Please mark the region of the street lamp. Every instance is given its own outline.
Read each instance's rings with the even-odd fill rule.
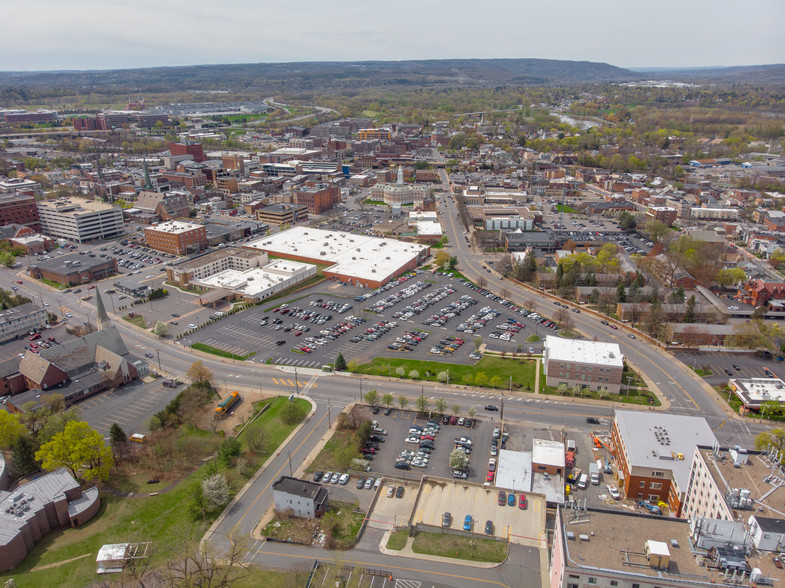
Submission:
[[[626,397],[628,400],[629,396],[630,384],[632,378],[629,374],[627,377],[626,375],[627,385],[627,390]]]

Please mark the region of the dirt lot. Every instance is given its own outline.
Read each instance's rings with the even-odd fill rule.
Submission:
[[[497,505],[498,490],[492,486],[488,489],[473,484],[469,485],[452,482],[426,480],[415,508],[413,523],[421,522],[429,525],[440,526],[443,512],[451,512],[453,519],[452,528],[461,530],[465,515],[472,515],[474,523],[473,528],[474,533],[483,533],[487,519],[493,522],[496,536],[507,537],[510,541],[539,548],[540,531],[545,526],[545,497],[528,494],[528,509],[520,510],[517,505],[513,507]]]

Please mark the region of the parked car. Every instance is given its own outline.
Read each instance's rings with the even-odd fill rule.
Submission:
[[[396,498],[403,498],[405,490],[403,486],[398,486],[396,492]]]
[[[467,514],[464,520],[463,529],[465,531],[471,531],[473,522],[472,520],[472,516]]]
[[[337,484],[339,481],[341,477],[341,474],[337,472],[333,474],[330,480],[330,483],[333,484]]]
[[[395,492],[395,487],[393,486],[389,486],[386,493],[386,497],[389,498],[393,497],[393,496]]]
[[[485,526],[485,534],[488,535],[493,535],[494,528],[491,520],[487,520]]]
[[[365,482],[365,478],[359,478],[356,484],[356,489],[363,489]]]
[[[443,528],[447,528],[451,526],[452,519],[451,514],[450,512],[445,512],[442,517],[442,526]]]
[[[619,491],[617,487],[609,484],[607,488],[610,494],[614,500],[620,500],[621,496]]]
[[[508,496],[508,506],[514,507],[516,503],[516,497],[513,491]]]
[[[315,482],[319,482],[324,474],[324,472],[322,471],[315,471],[313,475],[313,481]]]
[[[527,499],[525,494],[521,494],[519,497],[519,501],[518,505],[520,510],[526,510],[528,505]]]
[[[507,500],[506,493],[505,491],[501,490],[498,493],[498,498],[497,502],[499,506],[503,506],[505,505]]]

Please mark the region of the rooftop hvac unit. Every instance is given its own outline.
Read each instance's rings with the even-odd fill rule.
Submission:
[[[579,540],[588,542],[590,540],[590,536],[587,534],[580,534],[579,536]]]

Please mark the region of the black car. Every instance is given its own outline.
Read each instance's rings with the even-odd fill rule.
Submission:
[[[405,491],[403,486],[398,486],[396,492],[396,498],[402,498],[404,495],[404,491]]]
[[[285,344],[285,340],[278,340],[274,343],[279,346]]]
[[[322,471],[315,471],[313,475],[313,481],[315,482],[319,482],[324,474],[324,472]]]
[[[397,469],[408,470],[412,469],[411,468],[410,464],[406,462],[396,462],[394,467]]]
[[[388,407],[384,412],[384,416],[388,416],[392,413],[392,409]]]
[[[598,419],[594,417],[587,417],[586,420],[587,423],[591,424],[595,424],[599,425],[600,423],[599,419]]]
[[[469,428],[473,428],[473,420],[471,419],[465,419],[463,425],[464,427]]]
[[[488,535],[492,535],[493,533],[493,524],[491,520],[487,520],[489,521],[486,521],[485,530],[485,534]]]
[[[373,415],[379,414],[380,410],[381,409],[377,406],[373,408],[372,413]]]
[[[496,406],[494,405],[485,405],[484,408],[487,411],[497,411],[500,409]]]
[[[442,419],[442,424],[447,425],[448,425],[450,421],[450,417],[448,416],[443,416]]]

